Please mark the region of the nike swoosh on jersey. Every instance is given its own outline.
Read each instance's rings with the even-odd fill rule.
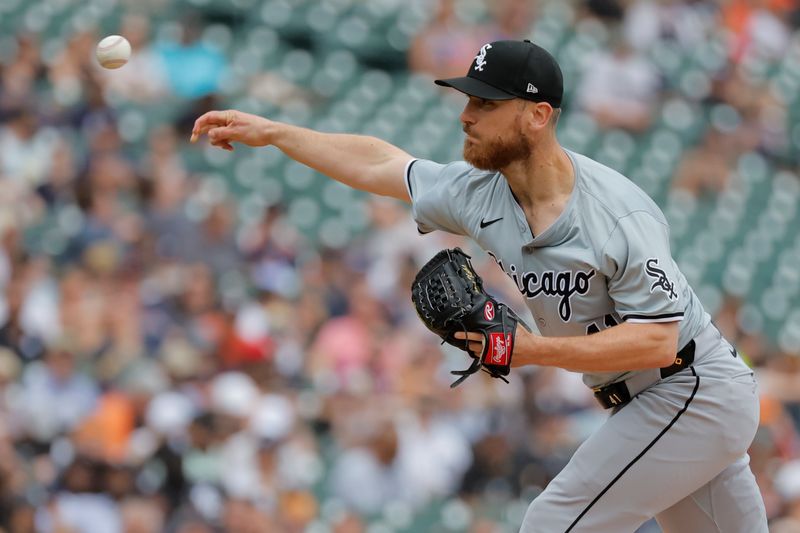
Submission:
[[[495,219],[487,221],[483,218],[480,223],[480,228],[482,229],[487,227],[501,220],[504,217],[500,217]]]

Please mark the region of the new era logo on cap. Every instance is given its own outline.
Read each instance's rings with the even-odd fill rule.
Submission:
[[[520,98],[538,102],[546,102],[556,108],[560,107],[563,94],[563,80],[561,70],[555,59],[546,50],[527,40],[521,41],[506,40],[488,43],[482,46],[476,55],[466,77],[435,80],[436,84],[454,88],[468,95],[489,100],[505,100]]]

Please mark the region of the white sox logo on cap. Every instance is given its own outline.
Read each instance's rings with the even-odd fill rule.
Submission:
[[[483,71],[484,67],[487,63],[486,58],[487,51],[492,48],[491,44],[486,44],[481,47],[479,53],[475,57],[476,64],[475,65],[474,70],[479,71]]]
[[[555,108],[560,107],[563,94],[563,78],[560,67],[555,59],[549,52],[528,40],[519,41],[509,40],[501,40],[482,45],[474,57],[466,76],[435,80],[435,84],[456,89],[467,95],[487,100],[507,100],[518,98],[539,102],[546,102]],[[489,51],[491,51],[491,68],[487,69]]]

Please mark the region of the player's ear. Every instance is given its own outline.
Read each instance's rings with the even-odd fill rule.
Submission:
[[[550,104],[542,102],[543,103],[534,103],[534,115],[537,128],[539,129],[547,127],[550,123],[550,121],[554,111],[554,108]]]
[[[524,117],[524,121],[530,130],[540,130],[549,126],[552,117],[555,110],[550,104],[542,102],[536,102],[528,101],[525,102]]]

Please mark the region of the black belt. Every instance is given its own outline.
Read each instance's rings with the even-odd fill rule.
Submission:
[[[636,391],[632,394],[625,380],[607,385],[603,387],[594,389],[594,394],[599,403],[606,409],[623,405],[642,390]],[[696,345],[693,339],[678,352],[672,365],[660,369],[660,378],[664,379],[690,366],[694,361]]]

